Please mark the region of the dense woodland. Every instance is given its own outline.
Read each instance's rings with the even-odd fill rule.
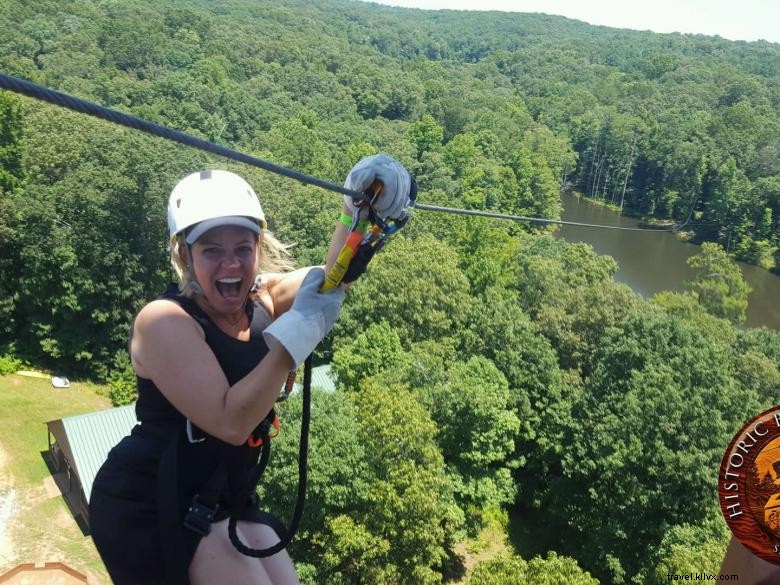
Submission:
[[[741,329],[748,291],[733,256],[772,268],[780,241],[780,46],[707,37],[619,31],[544,15],[415,11],[340,0],[57,1],[0,0],[0,70],[338,182],[361,156],[381,151],[400,159],[417,177],[422,202],[556,218],[562,187],[651,219],[685,223],[702,250],[692,261],[699,274],[683,293],[663,293],[646,300],[614,281],[615,261],[520,224],[418,212],[351,290],[340,320],[316,357],[337,373],[337,392],[315,392],[308,502],[300,536],[290,548],[304,583],[438,583],[461,579],[472,585],[667,583],[667,573],[717,572],[728,536],[715,496],[718,464],[728,441],[745,420],[780,399],[780,334],[764,329]],[[255,185],[276,236],[291,244],[299,265],[321,262],[341,204],[339,196],[8,93],[0,93],[0,371],[9,371],[22,360],[70,375],[109,381],[116,404],[133,401],[133,382],[125,348],[132,317],[172,276],[167,264],[165,206],[170,187],[188,171],[217,166],[237,171]],[[296,493],[300,398],[294,397],[280,409],[285,429],[260,491],[275,511],[287,519]],[[465,571],[458,549],[486,529],[508,536],[508,551]]]

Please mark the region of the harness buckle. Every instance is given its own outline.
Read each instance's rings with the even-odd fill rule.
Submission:
[[[196,437],[194,432],[192,423],[190,419],[187,419],[186,424],[186,432],[187,438],[190,444],[194,444],[204,442],[207,438],[204,436]]]
[[[280,433],[280,418],[273,412],[273,419],[270,419],[270,415],[260,423],[255,431],[259,431],[256,436],[255,433],[251,433],[247,439],[246,444],[253,448],[261,447],[264,443],[263,437],[266,436],[270,439],[275,439]],[[273,428],[274,432],[270,432]]]
[[[211,522],[220,506],[216,505],[212,508],[200,502],[198,493],[193,498],[192,502],[184,519],[183,526],[204,537],[210,533]]]

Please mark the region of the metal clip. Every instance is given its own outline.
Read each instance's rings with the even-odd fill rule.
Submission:
[[[193,497],[192,502],[184,519],[183,526],[202,536],[206,536],[210,531],[211,522],[215,515],[218,509],[218,505],[212,508],[200,502],[198,494]]]
[[[205,436],[199,438],[195,438],[193,431],[193,426],[191,421],[187,418],[186,425],[186,430],[187,438],[190,444],[194,444],[203,442],[206,440]]]

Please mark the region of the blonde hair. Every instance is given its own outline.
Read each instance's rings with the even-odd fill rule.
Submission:
[[[283,244],[278,240],[274,236],[270,231],[263,229],[257,243],[256,278],[267,272],[288,272],[295,269],[295,265],[288,251],[292,246]],[[192,298],[198,292],[200,287],[193,277],[190,267],[184,256],[188,252],[184,234],[179,233],[172,238],[170,246],[170,258],[172,266],[179,279],[179,291],[185,298]],[[250,297],[254,296],[250,292]]]

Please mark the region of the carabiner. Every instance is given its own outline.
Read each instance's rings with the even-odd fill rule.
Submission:
[[[280,421],[279,416],[275,415],[268,433],[268,439],[274,439],[279,436],[280,432]],[[249,447],[255,448],[260,447],[264,444],[263,437],[255,437],[253,433],[250,433],[249,437],[248,437],[246,442]],[[275,429],[275,432],[271,432],[272,429]],[[261,427],[263,424],[261,422]]]

